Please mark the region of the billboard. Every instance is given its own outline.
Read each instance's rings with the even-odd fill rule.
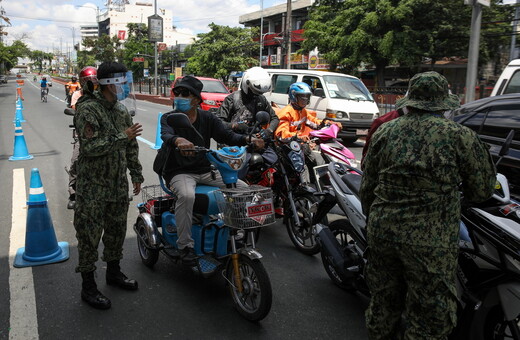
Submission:
[[[163,40],[163,18],[158,15],[153,15],[149,17],[148,18],[148,37],[150,42],[162,42]]]

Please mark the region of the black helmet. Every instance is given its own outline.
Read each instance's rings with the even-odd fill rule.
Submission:
[[[77,81],[77,77],[73,76],[72,76],[71,80],[72,78],[72,82],[76,82]]]

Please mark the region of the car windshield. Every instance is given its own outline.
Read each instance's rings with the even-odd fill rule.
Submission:
[[[368,90],[365,86],[359,79],[347,77],[339,76],[335,76],[325,75],[324,78],[326,87],[330,97],[333,98],[345,99],[363,101],[375,101],[371,95]]]
[[[203,88],[202,92],[209,93],[219,93],[228,94],[229,92],[225,86],[219,81],[215,80],[204,80],[200,79],[203,84]]]

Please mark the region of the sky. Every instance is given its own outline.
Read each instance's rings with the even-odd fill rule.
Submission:
[[[0,5],[5,11],[5,16],[10,19],[11,27],[4,28],[9,34],[2,39],[8,44],[17,39],[23,39],[30,49],[51,52],[61,47],[63,51],[72,48],[73,35],[76,43],[80,41],[80,33],[79,29],[81,25],[96,24],[96,7],[105,8],[105,0],[14,0],[0,0]],[[261,0],[156,0],[158,9],[170,9],[173,13],[173,23],[180,32],[193,34],[209,32],[208,24],[212,22],[233,27],[240,26],[238,19],[240,15],[260,10],[261,6]],[[267,8],[277,4],[286,3],[286,0],[263,0],[263,7]],[[154,3],[154,0],[137,0],[142,2]],[[135,4],[135,0],[130,0],[131,4]],[[7,24],[2,20],[3,25]]]

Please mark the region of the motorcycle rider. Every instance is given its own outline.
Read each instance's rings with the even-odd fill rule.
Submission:
[[[447,79],[436,72],[426,72],[415,75],[410,81],[408,95],[395,103],[399,107],[406,107],[407,114],[382,125],[374,134],[363,164],[364,170],[359,194],[364,213],[367,217],[367,236],[369,249],[367,258],[366,279],[372,297],[365,317],[370,339],[387,339],[400,338],[404,332],[404,339],[446,339],[456,324],[456,276],[460,212],[460,188],[466,201],[482,202],[492,195],[495,183],[495,169],[487,147],[472,130],[445,118],[441,113],[459,106],[459,99],[449,93]],[[402,322],[401,317],[404,312],[407,321]]]
[[[219,172],[211,171],[211,166],[204,153],[195,153],[185,149],[192,150],[195,145],[209,148],[211,139],[231,145],[245,145],[251,142],[255,144],[256,148],[262,149],[264,145],[263,139],[238,134],[225,127],[221,120],[211,113],[202,110],[198,107],[202,101],[201,94],[204,85],[197,78],[190,76],[185,76],[176,85],[173,90],[175,95],[173,112],[181,112],[187,115],[196,131],[192,129],[176,129],[167,123],[168,114],[164,114],[161,118],[161,138],[163,142],[163,148],[168,148],[168,156],[164,168],[163,177],[177,197],[175,208],[178,238],[177,243],[182,262],[187,265],[193,265],[197,258],[194,248],[194,241],[191,236],[191,230],[196,184],[202,184],[214,186],[226,187]],[[244,182],[238,181],[236,186],[247,186]]]
[[[256,119],[256,113],[260,111],[267,111],[270,115],[270,121],[269,126],[261,130],[257,137],[263,138],[266,143],[272,138],[273,132],[278,128],[279,120],[276,114],[266,98],[263,94],[269,91],[271,87],[271,82],[270,77],[267,71],[260,67],[254,67],[246,70],[240,85],[240,89],[227,96],[218,111],[217,116],[223,120],[225,126],[240,134],[247,134],[249,129],[255,125]],[[272,166],[277,160],[276,154],[271,147],[267,147],[259,152],[267,166]],[[246,165],[239,173],[239,178],[244,178],[248,170],[248,164],[251,156],[249,153],[246,160]]]
[[[98,87],[97,73],[97,69],[91,66],[87,66],[82,69],[79,74],[79,82],[81,87],[80,90],[74,92],[71,99],[71,105],[72,109],[76,110],[76,104],[80,97],[87,91],[91,93]],[[77,138],[76,132],[74,129],[74,134],[73,151],[71,159],[71,164],[68,171],[69,177],[69,198],[67,206],[68,209],[74,209],[75,205],[75,190],[77,174],[76,169],[76,163],[79,153],[79,145]]]
[[[49,86],[48,86],[46,77],[44,75],[40,81],[41,95],[42,98],[43,96],[44,91],[45,91],[47,95],[49,91]]]
[[[293,137],[297,137],[305,142],[310,142],[309,133],[313,130],[318,129],[322,121],[316,117],[316,112],[307,110],[306,107],[309,103],[312,92],[310,87],[307,83],[301,82],[297,82],[289,85],[289,98],[290,104],[285,107],[281,110],[277,114],[281,122],[275,132],[276,137],[284,139]],[[306,162],[309,169],[317,165],[325,164],[321,154],[316,149],[316,143],[304,143],[303,148],[306,158]],[[341,123],[329,121],[335,124],[342,128]]]
[[[69,107],[71,107],[71,100],[73,93],[81,88],[80,84],[77,80],[77,76],[72,76],[71,81],[65,84],[66,100],[68,108]]]

